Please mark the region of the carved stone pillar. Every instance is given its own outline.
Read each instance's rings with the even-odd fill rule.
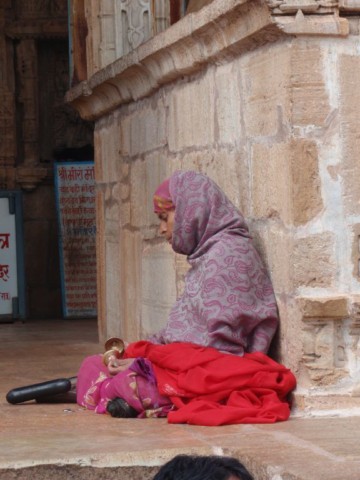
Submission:
[[[17,57],[17,67],[19,82],[19,93],[18,100],[23,109],[22,126],[23,150],[23,163],[28,166],[37,164],[39,156],[38,149],[38,88],[37,55],[35,39],[24,39],[19,42],[16,49]]]

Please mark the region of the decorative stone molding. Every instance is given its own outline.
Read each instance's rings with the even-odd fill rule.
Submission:
[[[256,0],[242,0],[235,2],[231,0],[214,0],[210,5],[196,13],[187,15],[169,28],[93,75],[86,81],[77,85],[67,93],[65,100],[79,111],[82,118],[90,120],[97,119],[123,104],[137,100],[151,94],[162,85],[175,80],[183,75],[197,72],[205,65],[218,60],[238,56],[243,51],[248,51],[262,44],[274,41],[283,35],[312,35],[343,36],[348,34],[348,24],[347,19],[332,15],[316,15],[316,18],[304,18],[302,11],[295,16],[272,16],[282,4],[291,5],[287,2],[280,2],[276,7],[273,2],[267,3]],[[326,2],[313,2],[318,6],[317,13],[322,11],[319,5]]]
[[[347,19],[332,15],[304,15],[303,10],[298,10],[295,16],[285,16],[277,19],[279,25],[285,33],[299,36],[302,35],[311,36],[309,35],[318,36],[347,36],[349,33],[349,24]]]
[[[268,0],[268,4],[272,11],[272,14],[277,15],[284,15],[295,14],[300,10],[305,14],[313,14],[336,13],[339,11],[350,11],[355,12],[360,11],[360,0]]]
[[[345,344],[346,329],[349,328],[349,332],[354,338],[354,345],[357,345],[360,333],[360,299],[344,297],[331,298],[297,298],[304,324],[303,333],[303,360],[308,372],[310,379],[318,385],[333,385],[341,378],[347,376],[347,358],[345,352],[347,348]],[[350,320],[350,327],[345,327],[345,321]]]
[[[279,15],[283,14],[287,15],[296,13],[300,10],[304,13],[308,14],[312,14],[316,13],[318,14],[329,13],[333,12],[337,10],[339,2],[336,0],[269,0],[268,3],[269,7],[271,8],[274,15]]]
[[[236,55],[242,51],[254,48],[260,43],[265,43],[279,38],[283,33],[272,20],[269,10],[263,1],[242,0],[235,2],[231,0],[215,0],[205,9],[186,16],[178,22],[110,65],[94,74],[88,81],[78,85],[69,91],[66,96],[66,101],[72,104],[84,119],[96,119],[122,104],[130,102],[149,95],[162,85],[181,77],[182,75],[199,71],[203,65],[227,55]],[[84,89],[92,94],[83,96]]]

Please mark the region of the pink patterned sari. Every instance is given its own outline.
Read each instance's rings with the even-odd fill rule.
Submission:
[[[271,282],[261,259],[254,246],[243,216],[211,179],[197,172],[188,171],[174,173],[169,180],[169,192],[175,208],[174,228],[172,238],[172,247],[175,252],[186,255],[191,267],[185,279],[185,291],[172,308],[165,328],[149,338],[152,343],[167,344],[174,342],[189,342],[200,345],[213,347],[221,351],[242,355],[246,352],[267,352],[278,324],[278,315],[276,302]],[[161,196],[160,187],[154,195]]]
[[[108,370],[102,361],[102,355],[95,355],[85,358],[78,373],[76,390],[77,394],[77,403],[97,413],[106,413],[107,403],[117,397],[124,399],[128,404],[138,412],[138,418],[153,417],[166,417],[168,413],[173,407],[168,397],[164,397],[159,393],[156,380],[151,363],[149,360],[140,357],[135,359],[129,368],[113,376],[110,375]]]

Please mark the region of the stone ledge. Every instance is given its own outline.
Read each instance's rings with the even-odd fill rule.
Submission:
[[[276,20],[279,27],[287,34],[299,36],[338,36],[343,37],[349,35],[349,21],[345,18],[341,18],[335,15],[327,15],[323,16],[317,15],[306,15],[299,9],[295,17],[291,16],[283,17],[275,17]]]
[[[341,417],[354,415],[358,416],[360,412],[360,404],[358,390],[350,393],[322,393],[312,394],[308,392],[305,394],[294,393],[293,413],[295,417],[305,417],[309,416],[313,417],[320,416],[337,416]]]
[[[99,71],[86,81],[82,82],[66,93],[65,100],[79,111],[82,118],[89,120],[97,119],[123,104],[138,100],[151,94],[163,85],[182,77],[199,71],[207,64],[234,58],[244,51],[252,50],[260,45],[272,42],[285,35],[344,36],[349,34],[349,21],[332,13],[327,15],[304,15],[300,9],[296,15],[280,16],[272,16],[270,6],[259,0],[214,0],[211,4],[197,12],[185,16],[178,22],[140,46],[135,50]]]
[[[270,10],[264,2],[257,0],[215,0],[212,4],[195,13],[186,16],[168,29],[152,38],[129,54],[117,60],[67,92],[65,100],[78,110],[83,119],[95,120],[123,104],[146,97],[158,89],[162,85],[186,75],[197,72],[206,64],[237,56],[243,51],[255,48],[259,45],[275,40],[284,34],[270,15]]]

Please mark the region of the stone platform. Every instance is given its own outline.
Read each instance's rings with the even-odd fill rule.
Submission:
[[[360,480],[360,417],[333,418],[292,418],[288,422],[271,425],[245,425],[217,427],[197,427],[185,425],[168,425],[165,419],[116,419],[84,410],[75,404],[33,404],[9,405],[4,398],[8,390],[20,386],[56,378],[74,376],[84,356],[103,351],[103,346],[98,343],[96,322],[92,320],[55,320],[7,324],[0,324],[1,343],[0,348],[1,369],[0,402],[1,407],[0,440],[0,479],[7,480],[84,479],[88,480],[117,479],[151,479],[161,464],[179,453],[189,453],[231,455],[240,459],[253,474],[256,480],[314,480],[325,479]]]

